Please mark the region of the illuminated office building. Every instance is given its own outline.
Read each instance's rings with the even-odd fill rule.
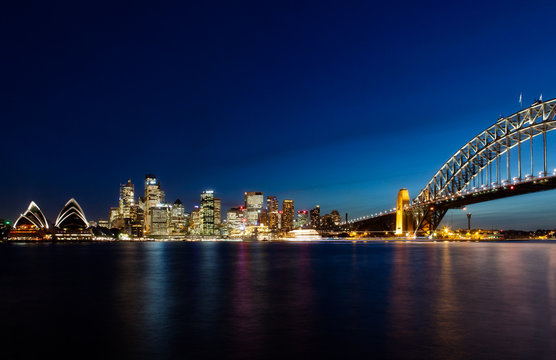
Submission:
[[[226,218],[226,223],[230,234],[233,234],[235,232],[242,232],[245,228],[245,224],[246,220],[244,217],[244,211],[243,207],[234,207],[227,211]]]
[[[109,217],[109,228],[117,228],[120,217],[120,208],[118,207],[112,207],[110,208]]]
[[[214,224],[216,227],[220,225],[222,220],[221,219],[221,199],[217,198],[215,198],[214,201]]]
[[[247,225],[258,225],[259,221],[259,214],[264,204],[264,197],[262,192],[245,192],[245,205],[246,213]]]
[[[274,231],[279,229],[280,228],[279,215],[279,205],[278,200],[276,196],[267,196],[267,203],[266,207],[268,219],[268,227],[272,230]]]
[[[206,236],[210,236],[214,235],[214,220],[215,216],[214,211],[215,210],[214,191],[210,190],[202,191],[201,197],[200,218],[201,231],[201,235]]]
[[[130,218],[127,234],[133,237],[139,238],[144,236],[144,228],[145,214],[143,208],[137,204],[130,208]]]
[[[269,218],[269,214],[268,210],[264,209],[262,209],[259,214],[259,225],[262,225],[270,228],[269,225],[270,220]]]
[[[131,219],[131,207],[135,205],[134,192],[134,186],[131,182],[130,178],[127,183],[120,185],[119,208],[119,217],[126,219]]]
[[[319,229],[320,227],[320,207],[318,204],[315,208],[310,210],[310,223],[311,227],[315,229]]]
[[[158,207],[165,203],[165,196],[164,191],[161,190],[160,184],[155,175],[151,174],[147,174],[145,177],[145,196],[144,200],[145,204],[144,206],[145,214],[145,226],[146,232],[150,234],[152,221],[150,217],[152,212],[148,210]]]
[[[294,224],[294,201],[292,200],[284,200],[282,206],[283,210],[282,217],[282,231],[289,231],[293,230]]]
[[[189,233],[192,235],[199,235],[200,233],[201,225],[200,214],[200,210],[199,206],[194,206],[194,207],[191,213],[189,228]]]
[[[187,231],[187,217],[182,203],[178,198],[171,207],[170,213],[171,213],[170,221],[171,225],[170,228],[170,232],[174,234],[185,234]]]
[[[164,204],[159,204],[158,206],[149,208],[148,213],[148,217],[149,221],[148,226],[148,235],[157,237],[160,236],[169,236],[170,220],[170,216],[169,206]]]

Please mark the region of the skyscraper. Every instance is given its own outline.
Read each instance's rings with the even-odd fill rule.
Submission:
[[[245,203],[247,223],[249,225],[258,225],[259,219],[258,220],[260,211],[263,207],[264,197],[262,192],[245,192]]]
[[[320,227],[320,207],[318,204],[315,208],[310,210],[310,225],[315,229],[319,229]]]
[[[156,176],[152,174],[147,174],[145,177],[145,216],[145,224],[146,232],[149,233],[151,229],[151,213],[149,210],[158,206],[164,204],[165,198],[164,191],[161,190],[160,184],[156,178]]]
[[[270,229],[275,231],[279,229],[279,207],[278,200],[276,196],[267,196],[267,203],[268,225]]]
[[[170,213],[171,233],[176,234],[185,234],[187,225],[186,220],[187,220],[183,204],[178,198],[171,207]]]
[[[134,190],[134,186],[131,182],[130,178],[127,183],[120,185],[119,208],[119,214],[121,218],[126,219],[131,219],[131,207],[135,205]]]
[[[294,223],[294,201],[292,200],[284,200],[282,206],[283,210],[282,219],[282,230],[285,231],[289,231],[293,229]]]
[[[201,228],[201,235],[211,236],[214,235],[214,210],[215,206],[214,195],[214,191],[210,190],[202,191],[201,198],[200,216]]]

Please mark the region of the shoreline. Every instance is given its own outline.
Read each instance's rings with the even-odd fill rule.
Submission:
[[[29,244],[33,243],[38,244],[42,243],[47,244],[104,243],[136,243],[159,242],[216,242],[239,243],[325,243],[329,242],[342,243],[462,243],[477,242],[487,243],[527,242],[547,242],[556,241],[556,238],[542,239],[425,239],[403,238],[360,238],[356,239],[348,238],[325,238],[314,240],[298,240],[284,239],[262,240],[238,239],[226,239],[209,238],[205,239],[155,239],[111,240],[101,239],[97,240],[93,239],[89,240],[1,240],[0,243],[7,244],[13,243],[14,244],[22,243]]]

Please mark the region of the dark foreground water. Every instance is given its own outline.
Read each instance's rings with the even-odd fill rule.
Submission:
[[[556,243],[362,243],[181,243],[24,244],[0,244],[0,324],[2,328],[0,358],[38,358],[52,355],[56,358],[183,359],[231,358],[262,359],[428,358],[435,359],[556,359]]]

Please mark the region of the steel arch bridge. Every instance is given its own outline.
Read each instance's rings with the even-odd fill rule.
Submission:
[[[547,172],[547,150],[546,133],[556,129],[556,98],[545,102],[537,101],[529,107],[507,117],[500,118],[497,122],[470,140],[445,162],[412,202],[404,206],[403,213],[410,218],[410,231],[430,233],[436,229],[448,209],[456,208],[475,203],[528,193],[556,188],[556,176]],[[360,230],[391,231],[395,229],[396,208],[352,221],[348,223],[350,229]],[[534,170],[534,153],[533,140],[542,134],[542,170],[535,177]],[[522,145],[529,142],[529,158],[526,162],[531,173],[523,176]],[[512,178],[512,169],[517,169],[517,174]],[[517,147],[517,154],[512,154],[512,149]]]

